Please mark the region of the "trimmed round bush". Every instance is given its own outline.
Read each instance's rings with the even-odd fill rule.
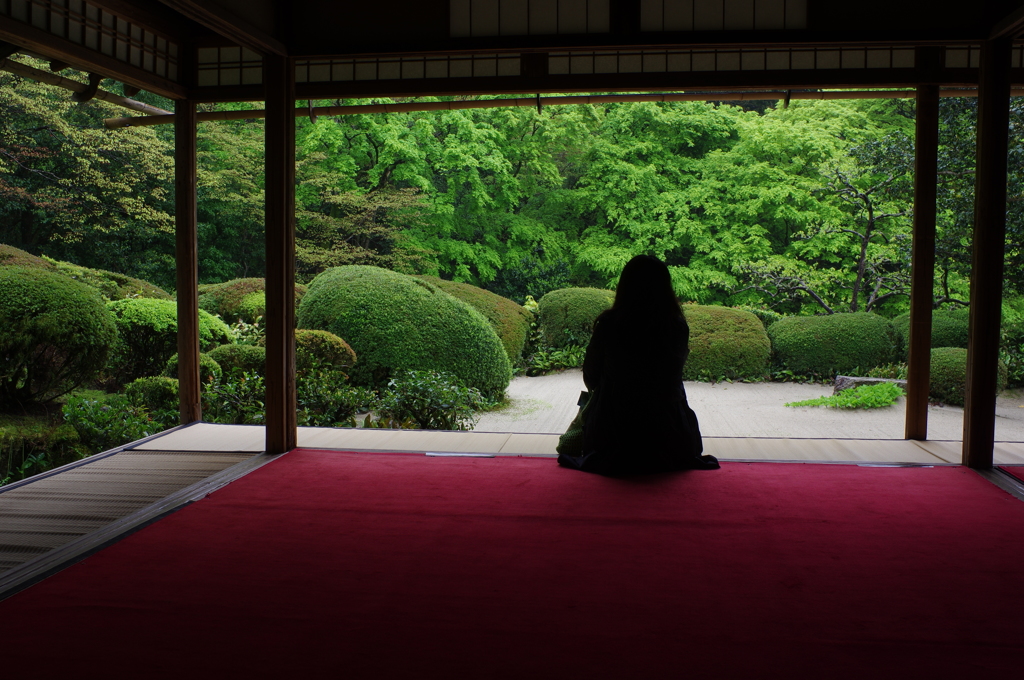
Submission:
[[[366,265],[350,265],[325,270],[312,281],[298,311],[299,328],[327,330],[346,340],[360,359],[349,374],[354,384],[381,385],[395,373],[406,369],[447,371],[457,376],[466,386],[475,387],[485,394],[497,396],[503,392],[511,379],[511,365],[498,337],[486,319],[474,308],[421,279]]]
[[[148,376],[136,380],[125,387],[125,395],[132,404],[145,407],[152,411],[177,411],[179,407],[179,383],[177,379],[164,376]]]
[[[152,298],[166,300],[174,299],[169,293],[149,282],[114,272],[97,269],[93,269],[66,262],[52,260],[52,264],[57,272],[97,289],[104,297],[110,300],[117,300],[134,297]]]
[[[770,351],[770,343],[763,324],[754,314],[742,310],[718,306],[688,305],[683,306],[684,315],[690,330],[689,346],[690,352],[684,370],[684,378],[690,380],[728,378],[761,378],[767,370]]]
[[[222,378],[223,370],[220,364],[208,353],[200,353],[199,358],[199,367],[200,379],[202,383],[208,383],[212,381],[218,381]],[[178,355],[176,352],[167,362],[164,367],[163,376],[177,379],[179,377],[178,372]]]
[[[237,376],[247,372],[254,372],[260,375],[265,375],[265,364],[266,352],[264,346],[225,344],[211,350],[208,354],[220,367],[224,374]]]
[[[569,345],[585,345],[589,343],[595,321],[600,314],[611,307],[614,301],[614,291],[592,288],[565,288],[546,293],[539,302],[539,320],[543,342],[546,346],[560,348]]]
[[[106,364],[110,348],[118,337],[115,326],[100,297],[94,289],[42,268],[0,267],[0,358],[0,406],[9,406],[31,402],[46,402],[63,395],[87,382]]]
[[[295,332],[296,354],[296,364],[298,370],[309,370],[314,364],[339,371],[343,371],[355,365],[357,358],[350,345],[341,338],[328,331],[308,329],[300,329]]]
[[[200,308],[219,316],[230,323],[240,319],[248,323],[253,323],[257,317],[265,316],[266,311],[265,288],[265,278],[240,278],[217,284],[208,284],[201,287],[199,302]],[[306,286],[295,283],[295,303],[297,307],[306,290]]]
[[[933,348],[931,352],[929,396],[946,404],[963,406],[965,402],[967,363],[967,350],[959,347]],[[1005,389],[1007,382],[1007,366],[1000,360],[997,367],[997,393]]]
[[[933,310],[932,317],[931,347],[952,347],[967,348],[969,324],[969,310],[965,308],[953,310]],[[909,345],[910,313],[904,313],[892,319],[892,323],[900,338],[902,355],[906,357]]]
[[[520,361],[529,333],[533,314],[514,301],[470,284],[449,281],[430,276],[420,276],[420,278],[433,284],[449,294],[469,304],[479,311],[490,323],[500,339],[511,363],[515,364]]]
[[[27,252],[6,244],[0,244],[0,267],[23,267],[36,268],[50,270],[54,269],[52,264],[41,258],[33,255]]]
[[[737,306],[733,308],[751,313],[760,320],[765,329],[777,321],[782,319],[784,315],[767,308],[751,306]]]
[[[871,313],[858,312],[816,316],[798,316],[782,318],[767,329],[776,363],[798,374],[826,376],[848,373],[856,369],[863,371],[895,361],[899,352],[899,337],[889,320]]]
[[[112,374],[123,384],[141,377],[161,374],[168,360],[177,350],[177,304],[173,301],[148,298],[131,298],[108,303],[107,307],[113,315],[118,331],[119,339],[115,346],[110,367]],[[204,310],[199,310],[199,337],[200,349],[205,351],[219,345],[231,342],[231,334],[226,324]]]

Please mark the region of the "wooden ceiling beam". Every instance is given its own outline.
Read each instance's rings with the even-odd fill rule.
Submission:
[[[265,55],[271,54],[281,56],[288,56],[287,46],[281,41],[257,28],[241,18],[214,5],[201,3],[194,0],[161,0],[161,2],[186,17],[243,46]]]
[[[173,99],[185,98],[188,89],[180,84],[85,47],[80,46],[31,26],[0,16],[0,41],[5,41],[25,49],[45,55],[49,58],[65,62],[80,70],[101,75]]]
[[[994,25],[989,36],[990,40],[1005,37],[1015,38],[1024,30],[1024,4],[1023,4]]]

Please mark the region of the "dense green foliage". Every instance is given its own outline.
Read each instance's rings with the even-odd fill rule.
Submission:
[[[52,264],[42,258],[34,256],[27,252],[9,245],[0,243],[0,267],[14,266],[19,267],[27,267],[51,270],[54,268]]]
[[[524,347],[527,340],[533,315],[524,307],[509,299],[472,285],[445,280],[430,276],[420,277],[449,294],[473,306],[490,322],[502,343],[511,363],[515,365],[521,360]]]
[[[223,344],[209,351],[206,355],[220,367],[223,378],[236,377],[248,372],[253,373],[264,374],[265,370],[266,351],[264,347],[251,345]]]
[[[206,383],[216,380],[221,380],[223,373],[223,368],[217,360],[213,357],[211,353],[199,353],[199,373],[201,382]],[[178,378],[178,355],[174,354],[165,364],[162,375],[171,378]],[[262,370],[262,362],[259,369]],[[232,347],[235,345],[227,345]]]
[[[118,340],[114,347],[109,369],[118,381],[125,384],[137,378],[161,374],[168,360],[177,351],[177,306],[174,301],[145,298],[135,298],[110,302],[107,306],[112,314],[118,330]],[[203,310],[199,310],[199,341],[201,350],[206,350],[231,341],[229,328],[220,320]]]
[[[86,284],[98,290],[102,296],[109,300],[116,300],[134,297],[141,297],[168,300],[172,299],[171,295],[162,289],[146,281],[109,271],[88,268],[66,262],[48,260],[53,266],[54,270],[68,277]]]
[[[932,310],[932,321],[931,347],[967,347],[969,322],[969,312],[967,308],[949,310]],[[910,316],[908,312],[892,318],[892,323],[900,337],[902,355],[906,356],[909,345]]]
[[[539,301],[539,319],[543,344],[548,347],[561,348],[571,345],[587,345],[592,334],[594,322],[601,313],[611,307],[614,300],[614,291],[591,288],[565,288],[547,293]]]
[[[0,406],[7,408],[32,402],[47,402],[89,381],[107,362],[109,347],[115,342],[116,330],[99,296],[94,289],[46,269],[8,266],[0,268],[0,355],[5,360],[0,368]]]
[[[298,371],[302,372],[317,367],[343,372],[356,364],[357,358],[350,345],[341,338],[329,331],[306,329],[300,329],[295,332],[296,356],[296,363]]]
[[[49,419],[6,415],[0,418],[0,486],[19,481],[25,478],[74,461],[82,457],[83,449],[77,432],[71,425],[53,422]]]
[[[82,445],[89,453],[101,452],[155,434],[176,424],[178,415],[177,410],[152,415],[146,407],[133,404],[126,396],[118,394],[102,400],[85,397],[70,397],[62,408],[64,421],[75,429]]]
[[[757,317],[746,311],[716,306],[684,305],[683,310],[690,332],[689,345],[690,353],[685,364],[684,378],[689,380],[750,379],[762,378],[767,370],[771,346],[763,325]]]
[[[200,287],[199,304],[200,308],[219,316],[228,323],[239,319],[250,324],[265,315],[266,308],[265,291],[265,280],[261,278],[245,278],[231,280],[218,284],[206,284]],[[299,303],[306,290],[305,285],[295,284],[295,305]]]
[[[456,375],[460,381],[488,395],[501,395],[511,378],[511,365],[498,337],[486,319],[474,308],[420,279],[365,265],[332,268],[321,274],[311,283],[298,311],[299,328],[327,330],[346,340],[359,357],[350,375],[357,385],[379,385],[403,369],[448,371]]]
[[[866,371],[876,366],[894,361],[898,353],[899,339],[890,322],[875,314],[860,312],[810,317],[789,317],[772,324],[767,330],[776,364],[795,373],[825,376],[849,373],[856,370]]]
[[[844,409],[864,409],[888,407],[895,404],[904,393],[902,389],[894,383],[878,383],[869,385],[862,385],[849,389],[841,391],[837,394],[803,401],[786,403],[786,407],[813,406],[821,406]]]
[[[965,402],[965,397],[967,366],[967,350],[962,348],[933,348],[931,352],[930,371],[930,385],[929,394],[931,398],[952,405],[963,406]],[[997,393],[1005,389],[1007,382],[1007,366],[1000,360],[997,367]]]
[[[387,389],[379,404],[380,415],[393,421],[401,422],[408,419],[414,422],[418,429],[437,430],[470,430],[475,422],[475,411],[483,405],[484,399],[478,390],[464,386],[456,376],[445,372],[408,370],[401,373],[390,381]]]
[[[178,379],[164,376],[151,376],[138,379],[127,385],[124,392],[125,397],[134,405],[144,407],[151,411],[169,411],[177,414],[179,407],[179,392]]]

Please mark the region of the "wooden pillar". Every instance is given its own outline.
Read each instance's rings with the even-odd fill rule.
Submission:
[[[284,453],[296,447],[297,438],[294,329],[294,272],[295,253],[294,230],[295,168],[294,66],[289,58],[268,54],[264,59],[264,75],[266,91],[265,148],[265,204],[266,296],[266,452],[273,454]]]
[[[180,418],[183,425],[202,419],[200,393],[198,308],[197,201],[196,189],[197,167],[196,143],[197,117],[195,103],[188,99],[175,101],[175,217],[176,245],[175,249],[178,334],[178,366]]]
[[[937,85],[922,85],[917,88],[916,109],[914,212],[911,275],[911,300],[905,434],[906,439],[927,440],[927,427],[930,372],[930,359],[935,253],[939,91]]]
[[[1011,41],[1008,37],[983,42],[979,77],[975,205],[970,300],[970,322],[963,444],[963,463],[973,468],[982,469],[992,467],[993,458],[997,371],[1003,278],[1006,206],[1007,156],[1009,113]]]

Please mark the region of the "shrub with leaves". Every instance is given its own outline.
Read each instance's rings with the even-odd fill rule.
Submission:
[[[252,372],[245,372],[239,376],[233,376],[204,386],[201,395],[201,402],[204,420],[215,423],[240,424],[263,424],[265,417],[265,381],[262,375]]]
[[[813,406],[821,406],[842,409],[866,409],[887,407],[895,404],[903,394],[903,390],[894,383],[883,382],[869,385],[862,385],[842,391],[837,394],[803,401],[786,403],[786,407]]]
[[[18,481],[79,459],[87,452],[81,444],[77,431],[70,424],[56,424],[51,421],[30,417],[8,416],[0,427],[0,486]]]
[[[44,258],[53,265],[55,271],[75,280],[94,288],[104,297],[109,300],[115,300],[138,297],[171,300],[172,296],[162,289],[146,281],[114,272],[80,266],[75,264]]]
[[[52,263],[31,254],[25,251],[6,244],[0,244],[0,267],[23,267],[36,268],[53,271],[54,267]]]
[[[593,331],[593,325],[599,315],[611,307],[614,301],[614,291],[591,288],[565,288],[552,291],[543,296],[539,302],[539,321],[545,347],[561,348],[571,344],[587,346]]]
[[[177,415],[179,408],[179,386],[178,379],[164,376],[151,376],[137,379],[128,385],[125,390],[125,396],[133,405],[145,407],[151,412],[162,412],[169,411]]]
[[[685,304],[683,310],[690,331],[689,344],[690,353],[684,368],[684,378],[688,380],[706,380],[762,378],[767,370],[770,351],[770,342],[762,324],[752,313],[728,307]]]
[[[300,329],[295,331],[296,357],[296,365],[299,372],[316,368],[325,368],[335,371],[345,371],[356,364],[357,358],[350,345],[341,338],[331,332],[320,330]]]
[[[203,286],[199,298],[199,304],[201,308],[230,322],[241,320],[251,324],[266,314],[265,287],[265,278],[242,278],[230,280],[219,284],[208,284]],[[297,283],[294,290],[296,307],[306,291],[306,286]]]
[[[536,351],[529,356],[525,372],[529,376],[537,376],[572,368],[578,368],[582,367],[586,354],[586,348],[578,345],[573,345],[561,349],[551,348]]]
[[[246,372],[264,375],[266,350],[263,346],[224,344],[209,351],[208,356],[220,366],[223,379],[240,376]]]
[[[967,369],[967,350],[963,348],[934,348],[931,352],[929,396],[933,399],[952,405],[963,406],[965,402],[966,379]],[[997,393],[1005,389],[1007,382],[1007,366],[1000,360],[997,366]]]
[[[107,362],[109,349],[117,337],[116,329],[99,295],[94,289],[42,268],[0,266],[0,358],[0,408],[32,402],[48,402],[73,390],[92,378]]]
[[[903,362],[885,364],[871,369],[867,373],[867,377],[906,380],[908,372],[908,364]]]
[[[221,365],[208,353],[200,353],[199,358],[199,365],[200,381],[205,384],[215,380],[219,380],[222,376],[223,370]],[[174,354],[166,363],[162,375],[171,378],[178,379],[178,355]]]
[[[475,411],[486,404],[479,390],[462,385],[454,375],[435,371],[417,371],[409,370],[392,379],[381,396],[378,409],[381,416],[400,422],[411,418],[420,429],[441,430],[470,430],[475,422]]]
[[[953,347],[966,348],[968,339],[969,315],[969,309],[965,308],[950,310],[932,310],[931,347]],[[905,358],[909,347],[910,313],[905,313],[893,318],[892,323],[900,338],[900,347],[901,355]]]
[[[368,389],[351,385],[345,380],[345,376],[330,367],[313,363],[307,366],[297,377],[297,405],[299,425],[321,427],[356,427],[355,415],[360,412],[372,410],[376,405],[376,394]]]
[[[757,317],[762,323],[765,329],[766,329],[774,323],[784,318],[784,315],[770,309],[763,307],[740,305],[733,308],[751,313]]]
[[[109,369],[116,379],[123,384],[140,377],[158,375],[162,373],[167,361],[177,352],[177,306],[175,301],[141,298],[113,301],[107,305],[114,318],[118,330],[119,338],[115,346]],[[200,309],[199,314],[199,335],[200,349],[205,351],[231,341],[230,330],[221,320]]]
[[[261,345],[265,343],[265,328],[263,324],[263,317],[259,316],[254,319],[252,323],[239,319],[228,325],[233,344],[244,345]]]
[[[155,417],[143,406],[136,406],[124,395],[114,395],[104,401],[81,397],[73,397],[68,399],[63,408],[63,416],[66,423],[74,427],[82,443],[90,452],[95,453],[111,449],[156,433],[176,425],[178,415],[175,410],[171,421]]]
[[[421,278],[435,285],[452,296],[469,304],[479,311],[490,323],[499,337],[511,363],[515,365],[521,360],[530,329],[533,314],[524,307],[509,299],[484,289],[468,284],[445,280],[430,276],[421,276]]]
[[[900,344],[899,336],[888,320],[875,314],[859,312],[835,314],[823,316],[796,316],[784,318],[767,328],[777,368],[786,368],[800,375],[813,374],[828,378],[838,374],[848,374],[855,369],[866,371],[876,366],[894,361],[898,357]]]
[[[358,361],[349,373],[354,385],[379,386],[402,370],[431,370],[452,372],[464,383],[494,398],[503,393],[511,378],[511,365],[498,337],[489,323],[476,309],[421,279],[370,266],[352,265],[329,269],[314,278],[299,308],[299,328],[330,331],[347,342],[358,356]]]

